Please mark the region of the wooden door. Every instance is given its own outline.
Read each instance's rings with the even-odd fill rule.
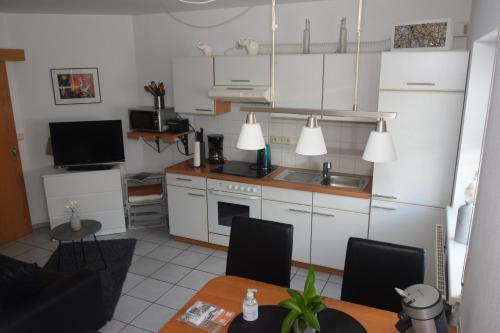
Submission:
[[[0,162],[0,182],[1,186],[0,193],[0,244],[6,243],[31,233],[32,229],[26,195],[20,157],[19,152],[10,96],[6,66],[6,61],[20,61],[24,60],[24,52],[21,50],[10,50],[0,49]]]

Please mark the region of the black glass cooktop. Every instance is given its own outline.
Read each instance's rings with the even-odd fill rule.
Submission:
[[[255,164],[247,162],[229,161],[221,166],[211,170],[211,172],[229,175],[245,177],[250,178],[260,179],[266,176],[279,167],[274,165],[273,165],[266,169],[258,169]]]

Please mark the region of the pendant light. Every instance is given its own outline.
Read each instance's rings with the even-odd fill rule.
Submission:
[[[325,155],[327,151],[322,131],[318,124],[316,117],[314,115],[310,115],[307,120],[306,126],[302,128],[296,148],[295,152],[301,155],[312,156]]]
[[[394,161],[397,159],[396,151],[394,145],[391,134],[387,132],[386,121],[383,119],[378,119],[376,130],[372,131],[371,132],[363,154],[362,159],[370,162],[381,163],[386,163]]]
[[[244,150],[259,150],[265,148],[265,142],[260,124],[256,122],[256,118],[255,113],[251,112],[247,114],[246,121],[242,126],[239,137],[237,143],[237,148]]]
[[[203,4],[207,4],[217,1],[215,0],[198,0],[200,1],[192,0],[177,0],[183,3],[190,4],[196,4],[194,5]]]

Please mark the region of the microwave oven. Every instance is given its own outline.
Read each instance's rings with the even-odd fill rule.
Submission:
[[[135,108],[129,109],[129,122],[131,130],[153,132],[157,132],[161,133],[166,131],[167,127],[166,122],[168,118],[168,113],[172,114],[174,110],[173,107],[162,109],[151,107],[145,107],[141,108]]]

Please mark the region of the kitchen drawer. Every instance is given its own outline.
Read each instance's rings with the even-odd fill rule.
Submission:
[[[122,187],[120,174],[120,170],[114,169],[115,170],[88,172],[82,172],[80,173],[74,172],[63,174],[46,175],[43,177],[44,181],[45,190],[47,197],[57,197],[82,194],[118,191],[118,192],[122,192]]]
[[[229,236],[222,235],[213,233],[209,233],[209,243],[220,245],[228,247],[229,245]]]
[[[361,213],[368,214],[370,207],[370,200],[368,199],[355,198],[346,196],[332,195],[320,193],[313,193],[313,203],[314,207],[320,207],[336,209]]]
[[[206,178],[180,174],[166,173],[166,181],[168,185],[174,185],[178,186],[185,187],[200,189],[207,189]]]
[[[57,197],[47,197],[47,203],[49,215],[55,217],[66,215],[69,213],[64,207],[71,201],[77,201],[80,206],[80,213],[85,214],[89,212],[100,212],[124,209],[123,208],[122,192],[105,192],[103,193],[92,193],[83,195],[68,195]]]
[[[283,202],[299,204],[304,205],[312,205],[312,192],[301,191],[295,190],[291,190],[273,187],[269,187],[263,186],[262,189],[262,195],[263,199],[265,199]]]
[[[215,72],[215,85],[234,85],[238,86],[245,85],[262,85],[266,86],[270,85],[270,56],[266,55],[246,56],[214,56]]]
[[[469,55],[468,51],[446,51],[434,52],[387,52],[383,53],[381,66],[380,87],[381,90],[409,90],[458,91],[463,92],[465,88],[468,67]]]

